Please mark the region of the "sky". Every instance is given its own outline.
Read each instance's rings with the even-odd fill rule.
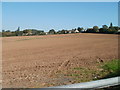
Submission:
[[[87,28],[91,27],[96,26],[96,25],[100,27],[103,25],[109,25],[112,21],[113,25],[118,26],[118,3],[116,2],[3,2],[2,5],[2,29],[6,30],[10,30],[12,31],[17,30],[18,26],[22,29],[20,30],[27,29],[34,29],[43,30],[47,32],[48,31],[51,29],[55,29],[57,31],[63,29],[70,29],[80,27]]]
[[[3,2],[118,2],[120,0],[0,0]]]

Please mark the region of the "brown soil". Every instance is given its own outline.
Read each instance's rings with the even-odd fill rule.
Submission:
[[[6,37],[2,38],[3,40],[2,44],[3,46],[2,54],[3,62],[2,66],[3,68],[3,88],[32,88],[37,87],[35,88],[42,87],[54,86],[58,85],[69,84],[74,83],[74,79],[66,76],[64,75],[70,72],[68,72],[70,68],[80,67],[84,68],[88,68],[90,70],[96,70],[98,63],[102,63],[109,60],[116,59],[118,56],[118,37],[117,35],[99,34],[87,34],[84,33],[80,34],[76,34],[56,35],[36,36],[30,36],[10,37]],[[85,78],[91,78],[86,76],[87,77],[82,76]],[[59,73],[64,71],[64,74]]]

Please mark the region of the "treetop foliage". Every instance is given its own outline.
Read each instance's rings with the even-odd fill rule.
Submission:
[[[120,32],[120,27],[116,26],[113,26],[113,24],[111,22],[109,27],[106,25],[102,25],[102,28],[100,28],[97,26],[93,26],[93,28],[89,28],[86,30],[82,27],[75,28],[70,30],[66,30],[62,29],[63,30],[56,31],[53,29],[49,30],[48,32],[44,32],[44,30],[29,29],[27,29],[20,31],[20,27],[18,27],[16,31],[4,30],[2,30],[1,34],[2,32],[2,37],[4,37],[8,36],[6,37],[11,36],[27,36],[40,35],[55,34],[63,34],[78,33],[98,33],[113,34],[119,34]]]

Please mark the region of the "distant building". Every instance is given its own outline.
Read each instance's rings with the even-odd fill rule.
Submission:
[[[81,33],[88,31],[86,30],[88,29],[85,29],[81,30]]]
[[[119,35],[120,33],[120,28],[118,31]]]
[[[67,32],[69,31],[65,30],[65,34],[69,33]]]
[[[45,32],[45,35],[48,35],[48,32]]]
[[[73,31],[76,33],[80,33],[79,32],[77,29]]]
[[[72,33],[71,29],[70,31],[69,29],[68,33]]]
[[[69,30],[68,33],[78,33],[80,32],[76,29],[71,29],[73,30]]]

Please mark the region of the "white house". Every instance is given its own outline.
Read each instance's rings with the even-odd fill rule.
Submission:
[[[73,32],[78,33],[79,33],[79,31],[77,29]]]

